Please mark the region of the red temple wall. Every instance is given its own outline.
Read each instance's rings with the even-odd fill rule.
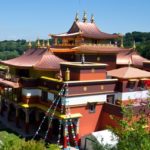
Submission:
[[[80,117],[79,126],[79,136],[81,137],[91,133],[92,132],[99,130],[98,127],[101,125],[98,125],[102,122],[99,122],[100,116],[101,116],[102,108],[102,106],[104,105],[100,104],[96,106],[95,111],[94,113],[90,113],[87,106],[84,106],[71,108],[71,112],[72,114],[75,113],[81,113],[82,115],[81,119]]]

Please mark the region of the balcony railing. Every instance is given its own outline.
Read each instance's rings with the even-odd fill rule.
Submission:
[[[149,105],[150,105],[147,101],[147,103],[132,104],[128,106],[125,106],[125,108],[130,110],[132,111],[134,115],[142,114],[143,113],[147,115],[148,114],[150,114],[150,109]],[[104,112],[109,113],[111,115],[115,115],[121,117],[123,117],[124,113],[123,115],[123,108],[121,106],[109,103],[105,103],[103,108]]]
[[[9,73],[4,72],[0,72],[0,78],[6,80],[11,81],[17,83],[19,82],[19,78]]]
[[[34,78],[31,78],[21,77],[20,80],[21,85],[24,87],[33,87],[38,86],[38,79]]]

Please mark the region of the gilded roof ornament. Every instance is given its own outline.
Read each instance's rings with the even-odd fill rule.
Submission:
[[[82,18],[83,22],[86,22],[87,20],[87,14],[84,10],[83,19]]]
[[[32,48],[32,44],[30,40],[28,43],[28,47],[31,48]]]
[[[77,12],[76,14],[75,18],[75,22],[79,21],[79,17]]]
[[[50,43],[48,38],[47,42],[47,46],[46,44],[47,48],[50,48]]]
[[[121,48],[124,48],[124,45],[123,38],[121,38]]]
[[[94,23],[95,22],[93,13],[91,16],[91,23]]]
[[[134,39],[133,44],[133,48],[135,51],[136,47],[136,44]]]
[[[37,47],[40,48],[41,46],[39,38],[37,41]]]
[[[45,48],[45,41],[43,39],[42,48]]]

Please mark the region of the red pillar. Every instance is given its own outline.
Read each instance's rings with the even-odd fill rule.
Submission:
[[[64,135],[63,142],[63,148],[66,149],[67,149],[68,137],[67,139],[68,131],[67,120],[64,125],[64,133],[63,137]]]
[[[15,120],[16,124],[16,127],[19,127],[19,112],[17,111],[19,111],[17,107],[16,109],[16,116]]]

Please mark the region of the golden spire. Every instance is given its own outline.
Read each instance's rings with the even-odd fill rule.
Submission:
[[[75,22],[79,21],[79,17],[77,12],[76,14],[75,18]]]
[[[28,43],[28,47],[31,48],[32,48],[32,44],[30,40]]]
[[[83,22],[86,22],[87,20],[87,14],[84,10],[83,19],[82,18]]]
[[[121,48],[124,48],[123,37],[121,39]]]
[[[42,48],[45,48],[45,41],[43,39]]]
[[[95,22],[93,13],[91,16],[91,23],[94,23]]]
[[[133,44],[133,48],[135,51],[136,47],[136,44],[134,39]]]
[[[50,48],[50,43],[48,38],[47,42],[47,46],[46,44],[47,48]]]
[[[37,47],[40,48],[41,46],[39,39],[37,41]]]

